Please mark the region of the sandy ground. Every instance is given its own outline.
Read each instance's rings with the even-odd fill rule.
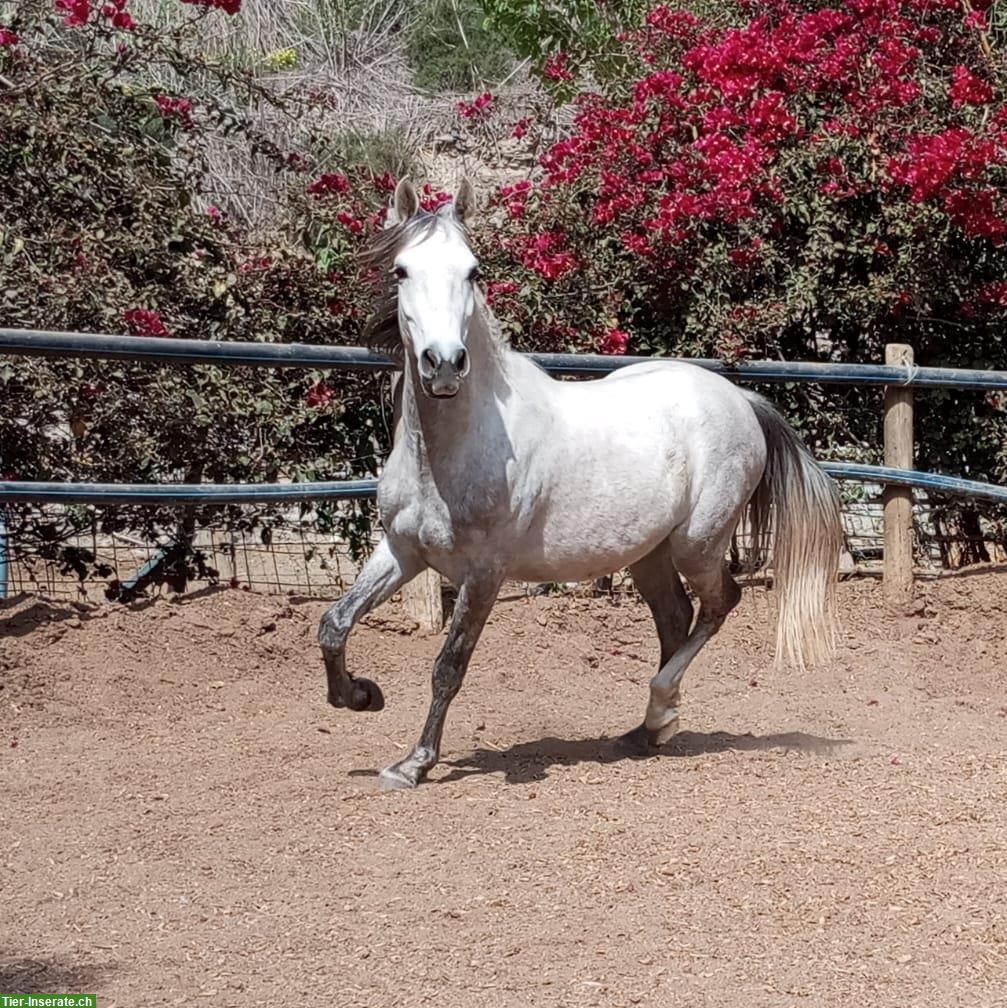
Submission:
[[[314,633],[323,605],[225,590],[124,608],[13,599],[0,611],[0,992],[98,992],[100,1006],[328,1004],[340,1008],[534,1006],[1007,1006],[1007,573],[1001,569],[923,584],[915,613],[888,615],[873,581],[841,585],[844,626],[839,652],[828,668],[806,673],[771,669],[771,597],[754,588],[688,673],[682,735],[663,753],[641,760],[612,760],[603,741],[639,722],[658,649],[646,611],[638,602],[568,598],[504,599],[497,606],[449,721],[443,762],[417,792],[379,793],[374,774],[414,741],[426,709],[429,667],[440,639],[411,633],[394,605],[378,611],[351,638],[350,667],[382,684],[389,706],[379,714],[356,714],[327,707]]]

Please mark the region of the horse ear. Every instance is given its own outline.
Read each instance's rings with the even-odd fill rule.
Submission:
[[[415,189],[409,178],[403,178],[397,185],[393,199],[393,207],[398,222],[404,222],[412,217],[419,208],[419,200]]]
[[[476,208],[476,200],[474,188],[466,176],[461,183],[454,200],[454,214],[463,222],[472,216]]]

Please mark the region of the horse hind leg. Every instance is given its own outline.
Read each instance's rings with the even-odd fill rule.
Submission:
[[[687,640],[694,615],[693,609],[675,565],[669,540],[664,540],[657,548],[630,568],[634,585],[648,605],[654,620],[660,643],[659,671],[667,665]],[[618,749],[633,755],[645,755],[651,745],[646,725],[642,724],[618,739]],[[679,704],[679,693],[676,689],[672,704],[677,708]]]
[[[685,671],[705,644],[720,628],[729,612],[736,606],[741,597],[741,589],[729,572],[723,551],[718,551],[715,565],[704,569],[684,569],[683,573],[699,599],[698,613],[694,627],[684,643],[651,681],[650,695],[644,722],[644,726],[650,745],[662,745],[678,731],[680,685]]]
[[[685,560],[679,559],[678,566],[699,599],[698,612],[694,625],[684,638],[666,630],[662,638],[662,665],[650,684],[650,695],[643,724],[619,739],[619,748],[633,754],[645,753],[651,746],[659,746],[670,740],[678,730],[680,707],[680,687],[686,670],[707,641],[717,632],[728,614],[737,604],[741,597],[741,589],[730,574],[725,558],[726,541],[704,552],[701,556],[688,556]],[[679,581],[682,599],[689,603]],[[642,592],[652,606],[646,592],[643,588]]]

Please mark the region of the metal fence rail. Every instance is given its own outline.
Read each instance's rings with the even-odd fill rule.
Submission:
[[[296,502],[310,500],[346,500],[375,498],[377,480],[364,479],[347,481],[309,482],[279,484],[112,484],[17,481],[0,481],[0,502],[110,505],[133,504],[185,505],[229,505]]]
[[[812,383],[854,386],[885,386],[885,458],[896,465],[876,466],[824,461],[823,469],[835,478],[897,487],[886,503],[885,540],[886,584],[900,570],[912,579],[912,545],[907,533],[895,542],[907,521],[889,520],[888,509],[900,503],[911,518],[913,488],[1007,504],[1007,487],[900,467],[912,462],[911,388],[947,388],[980,391],[1007,391],[1007,371],[916,367],[912,362],[912,347],[894,344],[886,347],[886,365],[769,361],[747,361],[732,365],[709,359],[686,360],[738,382]],[[182,339],[0,329],[0,355],[10,355],[140,361],[163,365],[333,369],[386,372],[399,366],[392,358],[368,348]],[[6,580],[2,505],[15,503],[223,505],[374,498],[377,481],[365,480],[278,484],[87,484],[0,481],[0,594],[2,598]],[[653,358],[581,354],[528,354],[530,358],[553,375],[595,377]],[[908,402],[908,415],[897,433],[889,434],[889,421]]]
[[[371,499],[376,496],[377,481],[373,479],[347,481],[309,482],[282,484],[114,484],[58,483],[24,481],[0,481],[0,502],[17,503],[51,503],[105,505],[121,504],[210,505],[254,504],[284,502]],[[1007,488],[952,476],[880,466],[825,461],[820,465],[831,476],[840,480],[914,487],[951,495],[968,496],[1007,504]]]
[[[0,329],[0,354],[141,361],[164,364],[207,364],[217,366],[334,369],[385,371],[397,368],[397,362],[383,354],[361,347],[200,340]],[[747,361],[732,365],[712,359],[661,358],[686,361],[736,381],[778,383],[809,382],[826,384],[991,390],[1007,390],[1007,371],[882,365],[771,361]],[[595,376],[655,358],[590,354],[543,353],[526,355],[552,374],[568,376]]]

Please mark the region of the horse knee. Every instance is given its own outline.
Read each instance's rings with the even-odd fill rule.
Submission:
[[[340,602],[336,602],[322,615],[319,626],[318,639],[319,643],[323,649],[339,649],[343,647],[349,630],[342,607]]]

